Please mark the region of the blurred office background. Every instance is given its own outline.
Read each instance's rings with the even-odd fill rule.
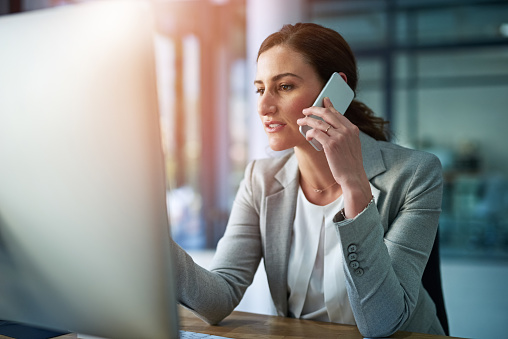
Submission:
[[[224,231],[231,205],[246,164],[250,159],[277,155],[270,151],[257,115],[253,82],[257,49],[263,39],[286,23],[308,21],[322,24],[340,32],[350,44],[357,56],[360,75],[358,97],[391,123],[394,143],[435,153],[443,164],[445,183],[440,229],[443,283],[451,335],[478,338],[506,337],[508,328],[508,4],[505,0],[207,0],[152,0],[157,18],[156,47],[161,119],[167,163],[169,205],[174,238],[205,267],[218,240]],[[270,299],[261,268],[239,310],[271,313]],[[2,0],[0,4],[0,15],[84,2],[67,0]]]

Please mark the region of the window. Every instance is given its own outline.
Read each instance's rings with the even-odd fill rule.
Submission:
[[[443,165],[445,182],[440,229],[442,254],[469,256],[508,257],[508,153],[503,149],[508,141],[504,129],[508,124],[505,108],[508,104],[508,77],[508,42],[507,33],[508,3],[504,1],[366,1],[310,1],[311,20],[335,29],[345,36],[357,56],[360,75],[358,96],[379,115],[389,119],[396,143],[433,152],[440,158]]]
[[[247,125],[245,63],[245,6],[243,1],[212,2],[195,0],[180,2],[155,2],[158,26],[158,35],[156,41],[161,119],[167,163],[167,172],[169,180],[168,201],[174,239],[185,249],[213,248],[223,233],[227,222],[232,202],[246,163],[246,129]]]

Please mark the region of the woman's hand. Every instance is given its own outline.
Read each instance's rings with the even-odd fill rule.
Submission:
[[[372,198],[369,182],[363,166],[363,161],[358,127],[351,122],[334,108],[329,98],[324,98],[324,107],[310,107],[303,110],[303,114],[307,117],[298,120],[299,126],[306,125],[314,128],[307,132],[306,136],[309,141],[312,137],[322,144],[330,169],[337,183],[341,185],[344,197],[345,207],[344,211],[347,218],[352,218],[364,210]],[[323,119],[323,121],[309,117],[309,115],[314,115]]]

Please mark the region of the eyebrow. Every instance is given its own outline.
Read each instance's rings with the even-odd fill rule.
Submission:
[[[276,75],[271,78],[271,81],[275,82],[281,79],[282,78],[289,76],[291,77],[295,77],[303,80],[303,78],[298,75],[297,75],[293,73],[287,72],[288,73],[283,73]],[[255,79],[254,84],[261,84],[264,83],[260,80],[256,80]]]

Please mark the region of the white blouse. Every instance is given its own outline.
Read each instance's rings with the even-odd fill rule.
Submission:
[[[342,209],[344,204],[342,195],[335,201],[325,206],[315,205],[309,202],[300,187],[298,195],[288,270],[289,310],[290,316],[297,318],[309,319],[355,325],[355,321],[347,293],[343,266],[342,246],[333,222],[333,217]]]

